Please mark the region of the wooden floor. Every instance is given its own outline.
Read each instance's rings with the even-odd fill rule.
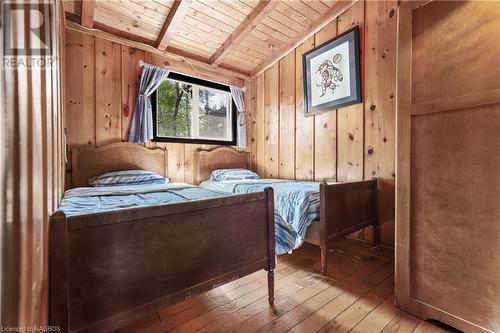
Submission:
[[[393,268],[393,252],[383,249],[371,249],[369,244],[345,239],[329,254],[328,278],[319,274],[319,248],[306,244],[291,255],[279,256],[275,275],[275,288],[276,298],[274,308],[269,307],[267,297],[267,283],[265,271],[257,272],[167,308],[119,331],[120,333],[131,332],[149,333],[200,332],[377,332],[447,332],[439,328],[397,309],[393,305],[393,285],[394,281]]]

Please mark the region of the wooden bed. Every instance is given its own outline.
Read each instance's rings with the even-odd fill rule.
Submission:
[[[320,247],[321,253],[321,268],[322,274],[327,274],[327,253],[335,241],[373,224],[375,231],[375,235],[378,235],[377,202],[377,180],[351,182],[337,183],[324,181],[320,183],[320,219],[308,227],[305,241]],[[198,184],[205,180],[209,179],[211,170],[227,168],[241,168],[250,169],[250,153],[227,147],[219,147],[214,149],[198,149],[196,153],[195,162],[196,180]],[[375,236],[375,243],[378,243],[378,237]]]
[[[50,325],[61,326],[61,332],[103,332],[112,331],[164,307],[261,269],[268,270],[269,303],[274,303],[274,275],[275,259],[273,201],[272,189],[263,192],[158,206],[122,210],[68,217],[60,211],[51,216],[49,225],[50,269]],[[120,143],[97,148],[82,148],[73,150],[73,186],[85,185],[88,178],[105,172],[128,169],[148,169],[166,176],[166,151],[124,143]]]

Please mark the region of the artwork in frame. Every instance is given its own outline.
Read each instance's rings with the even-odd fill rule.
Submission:
[[[359,45],[359,26],[357,26],[308,52],[303,54],[304,82],[305,115],[312,115],[361,102],[360,52]]]

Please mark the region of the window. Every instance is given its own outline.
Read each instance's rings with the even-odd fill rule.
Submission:
[[[174,73],[170,73],[168,77],[152,95],[152,99],[154,123],[154,141],[167,142],[201,143],[210,144],[236,145],[236,107],[232,99],[229,87],[219,84]]]

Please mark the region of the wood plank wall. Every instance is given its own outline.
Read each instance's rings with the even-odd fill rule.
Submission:
[[[63,69],[58,61],[63,55],[63,14],[60,2],[52,1],[38,6],[37,9],[49,15],[53,21],[46,20],[41,33],[46,44],[52,46],[52,66],[43,68],[35,66],[31,68],[3,69],[0,73],[2,96],[1,100],[2,152],[1,174],[0,227],[2,260],[1,299],[1,319],[2,327],[20,327],[29,331],[35,324],[39,327],[47,324],[48,316],[48,222],[50,214],[57,208],[64,189],[64,139],[63,128],[64,120],[61,78]],[[13,22],[19,29],[13,29],[14,34],[23,34],[33,25],[28,15],[24,22]]]
[[[65,61],[66,71],[65,79],[67,116],[66,124],[68,144],[69,148],[82,145],[99,146],[118,141],[127,141],[131,118],[135,104],[140,76],[140,69],[137,64],[140,60],[157,65],[173,67],[168,58],[70,29],[66,29],[66,57]],[[169,155],[169,176],[172,181],[194,183],[194,154],[197,148],[214,146],[184,144],[146,143],[150,147],[154,146],[167,147]],[[244,86],[245,82],[239,78],[224,76],[205,76],[205,78],[240,86]],[[190,75],[198,76],[196,70],[186,61],[183,67],[176,64],[175,70]],[[129,109],[127,114],[125,106]],[[68,170],[72,167],[68,165]]]
[[[251,96],[251,149],[254,168],[267,177],[282,177],[309,180],[335,179],[339,181],[350,181],[382,177],[388,180],[381,185],[381,210],[380,217],[383,222],[381,233],[382,243],[389,246],[394,245],[394,188],[393,183],[395,176],[395,106],[396,18],[397,0],[360,1],[259,76],[253,79],[250,86]],[[354,26],[359,25],[361,30],[362,74],[363,103],[309,117],[304,117],[302,54]],[[368,229],[354,236],[368,240],[373,238],[373,230]]]

